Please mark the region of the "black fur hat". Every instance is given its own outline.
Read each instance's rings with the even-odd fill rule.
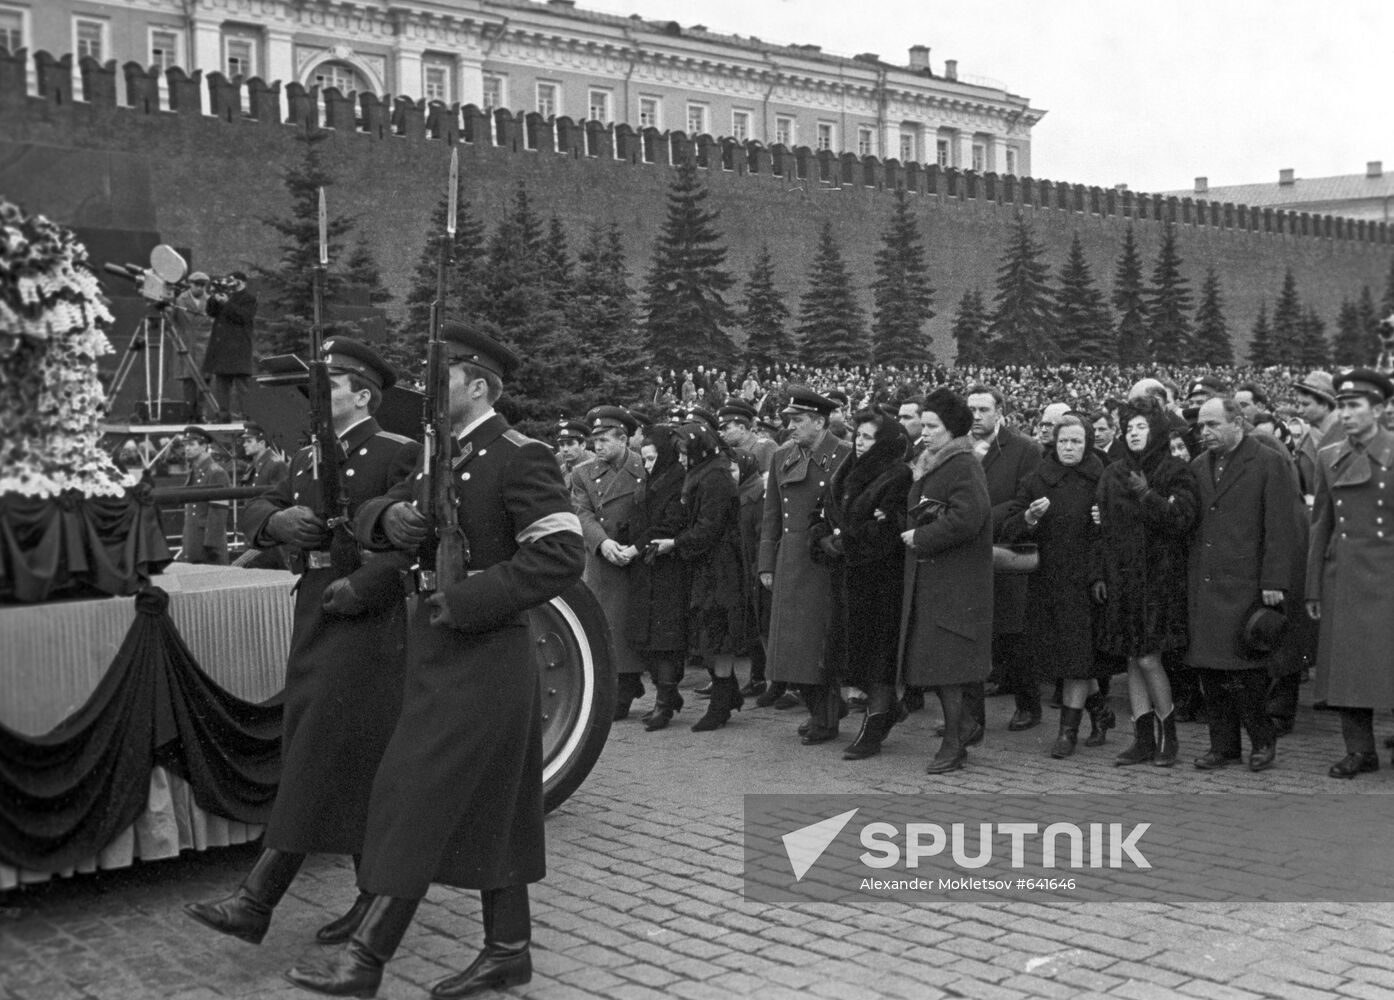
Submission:
[[[972,427],[973,417],[965,398],[947,387],[940,387],[933,390],[926,399],[923,407],[924,411],[935,413],[954,437],[966,435]]]

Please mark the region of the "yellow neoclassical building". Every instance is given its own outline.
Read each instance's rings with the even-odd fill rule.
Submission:
[[[848,57],[823,52],[815,45],[779,45],[690,25],[588,11],[569,0],[380,0],[371,4],[325,0],[0,0],[0,46],[94,58],[242,77],[462,103],[718,136],[1025,176],[1031,175],[1031,129],[1044,113],[994,81],[961,75],[953,59],[932,70],[928,46],[913,45],[903,63],[868,52]]]

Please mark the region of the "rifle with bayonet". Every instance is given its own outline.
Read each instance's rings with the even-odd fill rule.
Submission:
[[[333,423],[329,364],[324,354],[322,317],[324,285],[328,261],[327,216],[324,189],[318,190],[318,263],[313,269],[312,289],[313,311],[308,389],[312,433],[311,448],[312,475],[316,482],[318,499],[316,513],[325,523],[330,533],[330,563],[338,576],[343,577],[357,570],[361,564],[361,551],[352,532],[348,498],[344,489],[342,469],[344,455]]]
[[[442,592],[465,575],[470,556],[468,541],[459,522],[451,443],[454,435],[450,409],[450,368],[443,328],[448,273],[456,236],[458,201],[458,148],[453,146],[450,159],[448,205],[445,232],[440,242],[436,295],[430,309],[427,370],[423,408],[423,474],[415,504],[426,515],[432,530],[422,548],[419,565],[422,589]]]

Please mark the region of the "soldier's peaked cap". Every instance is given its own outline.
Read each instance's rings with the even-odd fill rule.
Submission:
[[[573,439],[583,441],[589,436],[589,427],[584,421],[564,418],[558,422],[555,435],[559,439]]]
[[[746,426],[751,426],[758,419],[754,407],[743,401],[734,401],[721,407],[717,414],[719,422],[723,425],[732,421],[741,422]]]
[[[323,355],[331,370],[337,373],[352,372],[370,381],[380,389],[386,389],[395,384],[397,377],[394,368],[367,345],[357,340],[336,335],[325,339],[322,346]]]
[[[215,440],[211,433],[201,426],[193,425],[189,425],[184,430],[182,435],[186,438],[195,438],[211,445],[215,443]]]
[[[1361,396],[1369,397],[1378,402],[1387,402],[1394,394],[1394,383],[1385,375],[1373,369],[1367,368],[1359,368],[1341,373],[1335,380],[1335,393],[1337,399]]]
[[[719,424],[717,416],[712,413],[709,409],[699,406],[690,406],[687,412],[687,419],[690,421],[700,421],[706,424],[713,430],[719,430]]]
[[[789,401],[782,412],[788,414],[811,413],[827,416],[838,408],[838,404],[832,400],[816,392],[808,386],[796,384],[789,387],[788,391]]]
[[[450,363],[467,362],[492,372],[503,379],[509,378],[521,362],[513,352],[484,332],[458,322],[446,322],[443,326],[442,333]]]
[[[587,413],[587,422],[590,426],[590,433],[595,434],[611,429],[618,429],[623,431],[628,435],[632,435],[639,426],[639,422],[627,409],[617,406],[606,405],[595,407]]]

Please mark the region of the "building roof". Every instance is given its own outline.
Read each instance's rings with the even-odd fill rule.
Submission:
[[[1372,176],[1367,173],[1314,178],[1294,178],[1291,183],[1270,182],[1223,186],[1209,186],[1204,192],[1193,189],[1163,192],[1163,194],[1254,206],[1273,206],[1306,205],[1316,203],[1374,200],[1394,197],[1394,172],[1381,172]]]

